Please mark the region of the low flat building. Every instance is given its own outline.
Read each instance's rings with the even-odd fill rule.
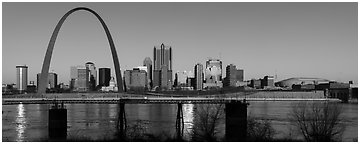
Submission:
[[[299,77],[293,77],[295,78],[291,78],[279,81],[275,83],[275,86],[280,87],[287,88],[291,88],[293,84],[298,85],[315,84],[315,85],[323,83],[327,83],[330,81],[328,80],[319,78],[315,78]]]
[[[274,87],[274,77],[272,76],[265,76],[261,81],[261,88],[266,89],[266,88],[270,88]]]
[[[29,93],[36,93],[37,89],[38,88],[34,85],[27,85],[27,89],[26,92]]]
[[[101,91],[112,92],[117,92],[118,90],[117,84],[116,84],[114,76],[113,78],[112,76],[109,82],[109,86],[103,86],[101,87]]]
[[[325,92],[325,96],[332,98],[338,98],[345,102],[347,102],[350,98],[350,94],[351,90],[350,88],[350,84],[346,83],[330,82],[328,83],[320,84],[315,86],[316,89],[319,90],[324,90]]]
[[[295,83],[292,87],[292,90],[315,90],[315,85],[313,84],[299,85],[301,84],[295,85]]]
[[[261,79],[253,79],[250,81],[250,85],[249,86],[256,89],[260,89],[261,87]]]

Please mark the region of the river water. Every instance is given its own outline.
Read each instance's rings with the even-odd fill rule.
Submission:
[[[113,139],[116,132],[116,127],[118,112],[118,104],[66,104],[68,118],[67,139],[72,140],[104,140]],[[51,105],[41,104],[21,104],[17,105],[2,105],[2,141],[48,141],[48,110]],[[141,123],[148,134],[149,133],[160,136],[171,136],[175,135],[175,125],[176,121],[177,105],[171,104],[127,104],[125,107],[127,124],[132,124]],[[271,125],[276,131],[275,138],[281,138],[288,137],[301,139],[301,136],[297,134],[290,124],[288,117],[291,107],[296,102],[284,101],[259,101],[255,102],[249,102],[248,111],[248,115],[257,119],[267,119],[271,121]],[[342,137],[342,141],[353,141],[358,139],[358,104],[341,104],[343,108],[343,112],[341,116],[344,118],[343,122],[346,127]],[[183,104],[184,121],[185,125],[184,130],[184,138],[189,140],[193,125],[196,112],[197,105],[189,104]],[[225,132],[225,122],[221,121],[219,127],[220,137],[223,137]]]

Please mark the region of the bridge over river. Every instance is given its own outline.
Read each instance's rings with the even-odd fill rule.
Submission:
[[[133,104],[178,104],[178,103],[182,104],[186,104],[190,103],[195,104],[224,104],[229,103],[232,101],[340,101],[339,99],[333,98],[294,98],[272,97],[207,97],[172,97],[168,96],[168,97],[144,96],[139,96],[135,97],[79,97],[71,98],[67,97],[63,98],[62,97],[44,98],[2,98],[2,105],[23,104],[51,104],[55,101],[66,104],[83,103],[90,103],[99,104],[103,103],[114,104],[120,103]]]
[[[296,92],[288,91],[256,91],[252,92],[244,91],[246,92],[228,93],[224,94],[202,95],[182,95],[170,94],[150,93],[140,94],[118,93],[49,93],[40,95],[34,94],[5,95],[2,96],[2,105],[19,104],[46,104],[53,103],[54,99],[60,101],[64,103],[107,103],[112,104],[122,102],[122,103],[139,104],[156,103],[161,104],[190,103],[213,103],[211,104],[229,103],[231,100],[242,101],[245,99],[247,101],[341,101],[337,98],[330,98],[326,97],[323,91]]]

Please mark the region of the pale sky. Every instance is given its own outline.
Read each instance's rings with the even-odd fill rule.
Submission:
[[[89,7],[98,13],[104,20],[111,32],[118,54],[122,71],[141,65],[145,57],[150,57],[153,61],[153,47],[163,43],[172,47],[173,53],[173,71],[193,71],[195,64],[199,62],[204,65],[208,57],[221,58],[223,65],[223,77],[225,77],[225,67],[229,64],[235,64],[237,68],[244,69],[244,80],[263,78],[266,75],[277,75],[277,81],[293,77],[313,77],[346,82],[350,80],[357,82],[358,76],[358,11],[357,3],[244,3],[240,2],[236,3],[2,3],[2,83],[16,83],[16,65],[28,64],[28,81],[36,81],[36,74],[40,72],[46,50],[51,34],[60,18],[68,11],[79,6]],[[92,61],[97,68],[104,67],[111,67],[114,76],[113,64],[108,41],[102,27],[95,16],[85,11],[78,11],[69,16],[63,25],[58,36],[53,53],[50,69],[55,71],[58,75],[58,83],[63,82],[67,84],[70,78],[70,66],[83,65],[88,61]]]

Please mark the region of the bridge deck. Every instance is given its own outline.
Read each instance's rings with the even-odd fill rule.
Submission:
[[[79,103],[90,103],[99,104],[103,103],[110,104],[124,103],[129,104],[174,104],[178,103],[207,104],[218,104],[229,103],[232,101],[243,101],[244,99],[247,101],[341,101],[338,99],[327,99],[323,98],[319,99],[312,99],[290,98],[207,98],[185,97],[145,97],[143,98],[58,98],[55,100],[61,103],[62,101],[64,104]],[[53,104],[55,99],[39,98],[7,98],[2,100],[2,105],[21,104],[19,103],[26,104]]]

